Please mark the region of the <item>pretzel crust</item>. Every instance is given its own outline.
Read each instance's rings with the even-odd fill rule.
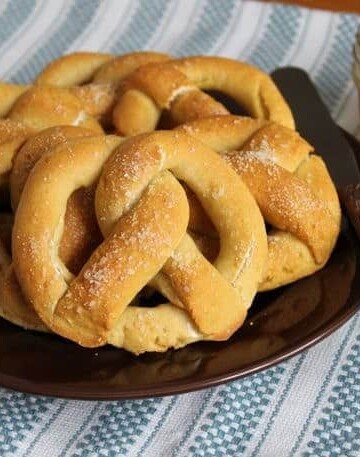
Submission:
[[[76,52],[59,57],[51,62],[40,72],[35,81],[36,85],[46,85],[67,88],[83,85],[91,82],[104,84],[105,83],[117,84],[120,80],[127,76],[139,66],[152,62],[162,62],[172,58],[166,54],[156,52],[144,51],[139,52],[134,52],[118,56],[104,53],[88,52]]]
[[[25,90],[14,91],[11,85],[2,84],[0,87],[0,92],[6,92],[6,86],[11,97],[13,97],[7,119],[0,119],[0,132],[1,136],[0,151],[0,184],[4,189],[4,193],[6,193],[10,171],[12,167],[13,158],[16,152],[28,138],[35,133],[47,128],[54,126],[61,126],[68,125],[81,126],[99,134],[103,132],[102,128],[95,118],[84,111],[81,101],[66,89],[50,87],[31,87]],[[9,99],[5,97],[5,103],[0,97],[0,113],[4,108],[8,103]],[[6,105],[2,106],[3,101]]]
[[[294,131],[272,123],[234,116],[221,116],[199,120],[180,126],[177,130],[186,132],[216,150],[234,169],[248,186],[255,198],[266,221],[274,227],[268,234],[269,251],[266,270],[259,290],[268,290],[294,281],[317,271],[326,263],[336,242],[340,228],[341,211],[336,190],[322,159],[318,156],[311,154],[313,148]]]
[[[119,132],[124,135],[132,135],[153,130],[158,122],[162,109],[170,110],[173,117],[178,124],[195,119],[217,114],[229,114],[225,108],[201,90],[218,90],[230,96],[238,103],[246,109],[252,117],[261,119],[270,120],[293,129],[294,123],[292,114],[284,99],[269,76],[260,70],[247,64],[234,60],[218,57],[206,57],[202,56],[174,60],[164,63],[143,65],[124,80],[120,87],[120,97],[113,111],[113,122]]]
[[[51,154],[40,160],[30,175],[17,211],[13,240],[13,255],[16,272],[25,293],[44,322],[56,332],[86,346],[97,346],[111,342],[138,353],[147,350],[165,350],[170,346],[178,347],[199,339],[226,339],[242,324],[248,307],[257,289],[266,257],[266,238],[262,218],[251,195],[232,170],[212,151],[184,134],[167,132],[157,132],[151,135],[130,140],[118,146],[121,139],[114,137],[78,140],[63,148],[59,147]],[[97,248],[76,278],[69,274],[57,254],[65,205],[69,194],[79,186],[91,184],[97,177],[106,159],[112,153],[104,169],[97,189],[96,204],[99,222],[106,237],[104,242]],[[194,243],[185,233],[188,219],[188,204],[183,188],[167,169],[171,169],[177,176],[188,181],[207,208],[211,217],[218,220],[217,227],[223,237],[223,248],[213,267],[201,256]],[[168,304],[148,310],[127,305],[135,295],[163,267],[176,291],[191,280],[191,288],[182,294],[183,310]],[[130,331],[131,326],[152,320],[156,321],[141,334]],[[220,303],[224,314],[220,322],[206,319],[206,312],[219,314]],[[201,281],[201,275],[210,271],[215,284]],[[202,177],[203,165],[217,171],[217,180],[212,172]],[[144,176],[138,180],[131,179],[135,170],[143,170]],[[122,200],[111,198],[110,189],[123,196]],[[186,165],[190,160],[199,174],[198,176]],[[216,291],[217,285],[224,285],[224,295]],[[198,293],[202,290],[205,299],[212,302],[202,302]],[[130,188],[123,194],[121,190],[125,181]],[[243,195],[243,205],[236,205],[239,195]],[[219,194],[218,178],[224,187]],[[32,213],[32,225],[26,222]],[[217,216],[227,214],[227,221]],[[170,308],[176,309],[170,319]],[[118,215],[112,220],[114,208]],[[205,313],[205,318],[201,321],[201,311]],[[116,183],[115,188],[111,183],[114,178]],[[177,323],[173,329],[171,322]]]
[[[67,203],[64,226],[64,232],[61,238],[59,248],[59,256],[71,271],[77,273],[95,247],[102,240],[97,224],[93,206],[94,194],[94,189],[80,189],[71,195]],[[34,309],[24,296],[13,269],[10,251],[11,239],[14,215],[0,213],[0,229],[2,237],[0,244],[0,315],[15,324],[27,329],[43,331],[49,331],[36,313]],[[16,210],[26,181],[30,172],[40,158],[46,154],[50,154],[57,145],[65,145],[68,139],[95,135],[92,131],[78,127],[68,126],[60,126],[47,129],[31,137],[16,154],[10,178],[12,202],[14,210]]]
[[[44,68],[35,81],[35,84],[53,86],[67,88],[81,101],[85,111],[92,116],[103,118],[105,117],[104,122],[108,122],[106,118],[113,108],[116,100],[116,90],[120,81],[140,66],[152,62],[163,62],[170,59],[169,55],[155,52],[135,52],[118,56],[113,56],[109,54],[105,54],[88,52],[78,52],[63,56],[57,59]]]
[[[35,80],[35,84],[40,85],[46,85],[67,88],[85,83],[91,81],[94,73],[103,65],[114,58],[111,54],[90,52],[76,52],[59,57],[48,64],[40,73]]]
[[[9,213],[0,213],[0,230],[1,234],[0,245],[0,316],[9,321],[26,329],[41,331],[46,331],[46,328],[30,304],[25,300],[11,264],[10,248],[11,244],[11,239],[13,224],[13,214]]]

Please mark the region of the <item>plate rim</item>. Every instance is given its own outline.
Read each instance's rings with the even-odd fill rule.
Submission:
[[[71,383],[55,383],[30,381],[5,374],[0,372],[0,386],[13,391],[51,398],[90,401],[105,401],[142,399],[184,394],[222,385],[256,374],[286,361],[316,345],[334,333],[350,320],[360,309],[360,296],[351,306],[346,308],[346,301],[339,312],[326,322],[312,332],[305,338],[273,354],[255,362],[248,367],[243,369],[228,370],[227,373],[208,377],[204,380],[192,381],[174,381],[164,382],[159,386],[152,384],[139,388],[125,388],[119,387],[106,393],[96,392],[93,387],[88,390],[84,386],[80,387],[75,386]],[[54,392],[58,388],[58,392]]]

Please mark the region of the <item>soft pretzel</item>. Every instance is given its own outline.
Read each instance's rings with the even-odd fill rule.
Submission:
[[[100,117],[110,110],[114,103],[116,94],[113,86],[109,84],[87,84],[83,86],[77,86],[66,88],[57,87],[62,90],[57,93],[62,94],[70,94],[78,98],[77,103],[81,102],[81,108],[86,114],[91,116]],[[0,117],[6,117],[16,102],[20,95],[31,89],[34,86],[30,85],[17,85],[6,83],[0,83]],[[49,85],[40,85],[37,87],[53,87]],[[54,83],[54,88],[57,88]]]
[[[102,237],[97,225],[93,206],[94,189],[80,189],[71,195],[67,204],[64,220],[64,231],[60,241],[59,250],[59,256],[73,274],[79,271],[92,251],[101,241]],[[23,295],[13,270],[10,251],[13,220],[13,214],[0,214],[0,234],[2,238],[0,242],[0,315],[6,319],[27,329],[46,331],[46,327],[40,319],[33,308]],[[10,180],[13,206],[16,210],[27,177],[38,160],[45,154],[51,154],[53,149],[60,145],[66,145],[69,139],[93,136],[94,132],[78,127],[66,126],[47,129],[35,135],[25,142],[16,154]]]
[[[263,220],[253,198],[236,174],[211,149],[181,133],[157,132],[123,142],[119,137],[104,137],[76,140],[65,148],[60,147],[39,161],[27,180],[17,211],[13,235],[13,255],[16,272],[25,293],[42,319],[52,330],[85,346],[99,346],[109,342],[137,353],[152,350],[161,351],[201,339],[226,339],[241,325],[258,286],[266,256],[267,246]],[[77,277],[73,277],[59,257],[58,251],[67,199],[76,188],[89,185],[96,180],[107,158],[96,192],[96,211],[105,240],[93,253]],[[222,240],[220,252],[213,266],[203,258],[186,231],[188,220],[188,203],[182,187],[168,169],[190,186],[200,200],[216,227]],[[181,300],[184,309],[168,304],[147,308],[128,305],[135,296],[161,269]]]
[[[30,304],[23,297],[22,292],[15,275],[11,263],[11,238],[13,223],[13,214],[9,213],[0,213],[0,303],[0,316],[11,322],[24,328],[40,331],[46,331],[46,328]]]
[[[92,82],[97,83],[111,83],[116,85],[124,78],[140,66],[152,62],[163,62],[171,58],[166,54],[155,52],[141,51],[143,52],[134,52],[118,56],[108,54],[88,52],[77,52],[63,56],[53,61],[49,64],[40,72],[35,81],[35,84],[42,85],[48,85],[60,87],[69,87],[78,86]]]
[[[220,114],[229,114],[225,108],[201,90],[215,90],[220,91],[231,97],[248,111],[251,117],[270,120],[294,129],[294,122],[292,114],[286,102],[269,76],[260,70],[245,63],[229,59],[217,57],[206,57],[202,56],[174,60],[164,63],[143,65],[126,78],[121,85],[121,92],[113,113],[114,124],[119,132],[124,135],[131,135],[154,130],[158,122],[162,110],[169,110],[177,124],[211,115]]]
[[[35,80],[35,84],[40,85],[46,85],[67,88],[84,84],[92,81],[94,75],[99,68],[113,59],[112,54],[92,52],[76,52],[62,56],[52,61],[44,67]]]
[[[61,92],[69,99],[69,92],[80,100],[82,111],[91,116],[101,117],[107,114],[113,106],[116,98],[116,88],[120,81],[141,65],[153,62],[161,62],[171,58],[165,54],[150,52],[136,52],[115,57],[108,54],[80,52],[62,56],[45,67],[35,80],[35,86],[50,86],[68,90]],[[0,83],[0,118],[8,116],[12,108],[20,96],[31,89],[31,85],[19,85],[7,83]],[[74,102],[70,101],[70,105],[74,106]]]
[[[288,283],[313,273],[322,267],[328,260],[339,234],[341,214],[337,193],[324,163],[319,156],[312,154],[313,148],[294,131],[273,123],[233,116],[223,116],[198,120],[181,126],[177,130],[185,132],[200,140],[218,152],[236,171],[248,186],[255,198],[267,223],[273,227],[268,234],[269,253],[265,273],[259,290],[268,290]]]
[[[66,143],[70,139],[85,136],[94,136],[94,131],[80,127],[70,126],[57,126],[48,128],[43,130],[29,138],[18,150],[14,156],[10,179],[11,200],[14,211],[17,208],[24,186],[29,174],[34,166],[41,157],[49,152],[58,145]]]
[[[155,52],[135,52],[118,56],[113,56],[106,54],[87,52],[79,52],[63,56],[53,61],[43,69],[36,79],[34,84],[41,85],[48,85],[69,88],[81,101],[87,113],[97,117],[106,117],[113,107],[116,97],[116,90],[120,81],[140,66],[152,62],[163,62],[170,59],[168,55]]]
[[[34,131],[31,128],[19,122],[6,119],[7,120],[0,120],[0,186],[0,201],[6,193],[8,184],[9,172],[12,166],[12,160],[14,153]]]
[[[20,95],[30,88],[28,85],[20,85],[0,82],[0,118],[3,118],[7,116],[15,102],[20,96]]]
[[[80,101],[67,90],[53,87],[36,87],[34,86],[23,93],[15,102],[7,116],[9,119],[20,122],[36,131],[52,126],[63,125],[73,125],[91,129],[95,132],[101,133],[102,129],[96,120],[85,111]]]
[[[92,251],[100,242],[102,238],[96,220],[93,203],[95,187],[79,189],[71,195],[68,201],[65,216],[64,229],[59,248],[59,256],[73,273],[78,273]],[[26,181],[31,171],[41,157],[51,153],[57,146],[65,145],[69,140],[84,137],[91,137],[95,134],[90,130],[78,127],[68,126],[59,126],[47,129],[31,137],[17,153],[14,159],[13,166],[10,177],[10,189],[12,205],[15,211],[17,207]]]
[[[98,134],[102,132],[102,128],[95,118],[92,117],[85,112],[80,101],[66,89],[62,89],[49,87],[32,87],[24,92],[16,99],[7,115],[7,119],[0,119],[0,180],[7,182],[8,178],[8,174],[11,169],[14,155],[23,142],[33,134],[49,127],[61,125],[69,125],[80,126],[89,129]]]

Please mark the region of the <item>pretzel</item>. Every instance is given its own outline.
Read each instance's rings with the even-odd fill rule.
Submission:
[[[40,85],[46,85],[67,88],[84,84],[92,81],[94,75],[99,68],[113,59],[112,54],[91,52],[76,52],[62,56],[52,61],[44,67],[35,80],[35,84]]]
[[[104,137],[79,139],[41,159],[28,178],[17,210],[13,236],[13,255],[15,270],[25,294],[43,321],[54,331],[84,346],[95,347],[109,343],[139,353],[146,351],[162,351],[202,339],[226,340],[243,322],[260,280],[267,252],[267,246],[263,220],[253,198],[239,178],[211,149],[181,133],[158,132],[125,141],[117,137]],[[105,240],[94,252],[76,277],[71,274],[59,257],[58,248],[68,196],[77,188],[90,185],[97,179],[103,167],[95,197],[96,214]],[[197,195],[219,232],[222,242],[220,252],[213,266],[202,256],[186,232],[188,220],[188,204],[183,188],[171,173],[186,183]],[[150,309],[128,305],[136,295],[161,269],[183,304],[181,308],[167,303]]]
[[[89,52],[77,52],[63,56],[53,61],[49,64],[40,72],[35,81],[35,84],[42,85],[48,85],[66,88],[83,85],[91,82],[98,83],[111,83],[117,85],[120,81],[131,73],[140,66],[152,62],[161,62],[171,59],[167,54],[143,51],[144,52],[134,52],[118,56],[108,54]]]
[[[92,251],[101,241],[101,235],[98,228],[93,207],[94,189],[80,189],[71,195],[67,204],[64,220],[64,232],[59,244],[59,256],[72,272],[77,273]],[[0,233],[3,238],[0,242],[0,315],[6,319],[24,328],[33,330],[48,331],[32,307],[23,295],[13,270],[10,251],[13,214],[6,215],[2,214],[0,218]],[[27,177],[36,163],[43,155],[51,153],[58,145],[65,145],[69,139],[89,136],[93,136],[94,132],[79,127],[65,126],[49,128],[33,136],[20,148],[15,157],[10,179],[13,208],[16,209]]]
[[[203,142],[219,153],[234,169],[245,182],[254,196],[267,223],[273,227],[268,234],[269,251],[266,270],[259,290],[263,291],[275,288],[311,274],[321,268],[327,261],[335,245],[340,228],[341,212],[337,193],[323,161],[319,156],[312,154],[313,148],[294,131],[273,123],[234,116],[221,116],[194,121],[179,127],[178,131],[184,132]],[[212,241],[212,248],[207,248],[211,258],[216,252],[216,247]],[[201,228],[193,227],[198,231],[204,233]]]
[[[53,61],[43,69],[36,79],[34,84],[41,85],[46,85],[69,88],[81,101],[87,113],[93,116],[104,118],[104,122],[107,122],[106,117],[111,111],[114,105],[116,97],[116,90],[120,81],[140,66],[152,62],[162,62],[170,59],[169,55],[153,52],[135,52],[118,56],[114,56],[106,54],[87,52],[78,52],[63,56]]]
[[[9,173],[12,166],[12,159],[15,152],[33,132],[33,130],[20,122],[13,121],[8,119],[6,120],[0,120],[0,136],[1,140],[0,147],[0,197],[1,203],[5,203],[7,200]]]
[[[21,85],[5,83],[0,83],[0,118],[3,118],[7,116],[15,102],[20,96],[22,94],[29,89],[29,85]]]
[[[201,90],[215,90],[220,91],[231,97],[248,111],[251,117],[270,120],[294,129],[294,122],[292,114],[287,104],[269,76],[258,69],[242,62],[218,57],[190,57],[157,64],[143,65],[126,78],[121,85],[120,96],[113,112],[113,122],[119,133],[127,136],[154,130],[159,120],[162,110],[170,110],[175,123],[179,124],[199,118],[219,114],[229,114],[228,110]]]
[[[29,303],[24,298],[18,283],[11,264],[11,235],[13,224],[13,214],[9,213],[0,213],[0,232],[1,236],[0,241],[0,316],[9,321],[26,329],[30,329],[40,331],[46,331],[46,327],[42,322]]]
[[[14,155],[18,149],[24,142],[28,138],[34,133],[52,126],[63,125],[78,125],[91,130],[98,134],[103,131],[99,123],[85,112],[80,101],[66,89],[61,89],[49,87],[32,87],[21,94],[14,103],[11,108],[7,119],[0,119],[0,133],[1,137],[0,152],[0,181],[7,183],[8,179],[8,175],[11,169]],[[4,111],[1,107],[0,111]],[[3,91],[5,86],[2,86]]]

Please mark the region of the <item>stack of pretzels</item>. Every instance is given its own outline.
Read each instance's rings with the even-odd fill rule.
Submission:
[[[156,52],[139,52],[121,56],[93,53],[74,53],[52,61],[29,86],[0,83],[0,176],[2,211],[0,215],[0,316],[24,328],[55,333],[86,347],[97,347],[109,344],[137,353],[178,348],[199,340],[225,341],[242,325],[256,293],[277,288],[309,275],[322,268],[329,258],[339,234],[341,212],[335,188],[323,161],[296,131],[291,111],[270,77],[252,66],[225,58],[200,56],[178,59]],[[232,115],[225,106],[211,96],[208,91],[218,91],[232,98],[250,117]]]

